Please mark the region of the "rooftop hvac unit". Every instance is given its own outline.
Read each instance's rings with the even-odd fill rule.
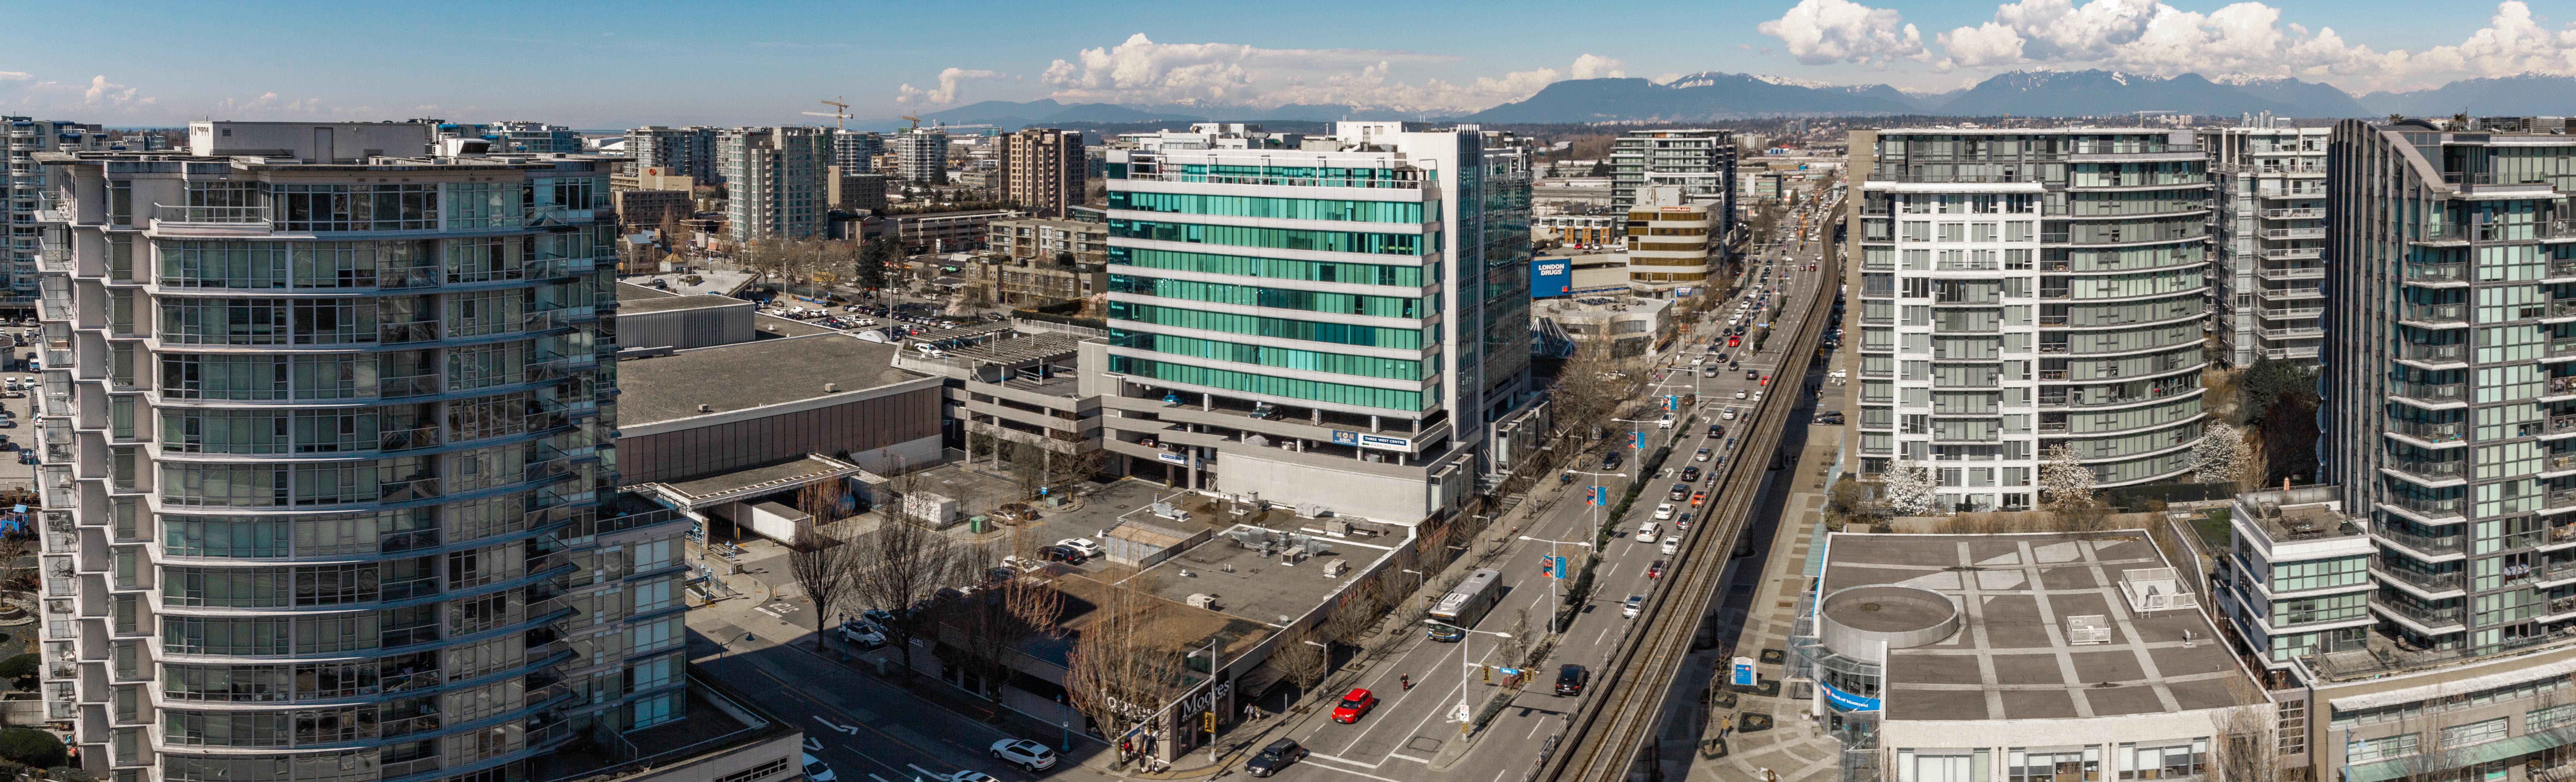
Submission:
[[[1216,610],[1215,601],[1217,596],[1207,593],[1196,593],[1189,595],[1186,602],[1191,607],[1209,610]]]
[[[2110,643],[2112,632],[2106,617],[2102,615],[2077,615],[2068,617],[2067,622],[2068,644],[2073,645],[2085,645]]]

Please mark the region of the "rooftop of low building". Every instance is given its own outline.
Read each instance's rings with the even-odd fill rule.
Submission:
[[[838,332],[678,351],[667,355],[619,361],[621,423],[631,426],[742,410],[838,394],[854,393],[919,378],[892,366],[894,345],[860,340]]]

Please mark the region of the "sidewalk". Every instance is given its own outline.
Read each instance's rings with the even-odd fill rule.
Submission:
[[[1797,471],[1747,616],[1728,617],[1740,624],[1731,644],[1735,656],[1756,658],[1756,669],[1766,683],[1780,680],[1798,607],[1808,582],[1807,562],[1821,552],[1828,475],[1842,440],[1841,426],[1804,424],[1813,429],[1795,467]],[[1783,686],[1774,696],[1736,692],[1737,703],[1732,709],[1713,707],[1692,766],[1695,776],[1723,780],[1762,779],[1761,770],[1774,771],[1783,782],[1822,782],[1839,778],[1840,742],[1822,733],[1808,713],[1809,702]],[[1816,410],[1838,409],[1849,387],[1827,383],[1820,388]],[[1745,713],[1768,716],[1771,727],[1747,733],[1740,729]],[[1723,740],[1727,756],[1711,760],[1722,725],[1740,726]],[[1779,661],[1763,660],[1764,653],[1775,649],[1783,656]]]

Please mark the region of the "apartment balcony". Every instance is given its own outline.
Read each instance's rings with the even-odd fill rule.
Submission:
[[[2462,625],[2463,608],[2457,606],[2436,608],[2418,606],[2402,602],[2384,601],[2374,598],[2369,602],[2372,608],[2393,614],[2408,620],[2422,628],[2430,630],[2446,627],[2457,627]]]
[[[2554,299],[2549,302],[2545,314],[2541,317],[2548,319],[2576,317],[2576,299]]]
[[[2322,317],[2324,310],[2320,307],[2266,307],[2258,310],[2258,314],[2262,319],[2279,320],[2313,319]]]
[[[2543,222],[2538,225],[2538,235],[2544,241],[2560,242],[2569,241],[2576,241],[2576,219],[2562,219]]]
[[[272,232],[269,208],[262,206],[195,206],[155,204],[152,225],[156,233],[171,234],[235,235],[260,235]]]
[[[2399,420],[2391,423],[2387,431],[2419,442],[2439,446],[2464,443],[2466,424],[2458,421],[2444,422],[2435,422],[2415,420]],[[2576,419],[2576,415],[2569,418]]]
[[[2321,227],[2300,227],[2301,228],[2265,229],[2259,232],[2259,236],[2266,239],[2322,239],[2325,235],[2325,229]]]
[[[2549,418],[2543,436],[2550,436],[2550,437],[2576,434],[2576,415],[2554,415]]]
[[[2576,395],[2576,377],[2551,377],[2549,381],[2545,396],[2555,396]]]
[[[2326,275],[2326,268],[2317,264],[2316,266],[2299,266],[2278,268],[2270,267],[2257,268],[2256,275],[2261,279],[2274,281],[2295,280],[2312,280],[2323,279]]]
[[[2460,498],[2431,499],[2404,495],[2398,495],[2380,504],[2424,519],[2437,519],[2463,516],[2464,501]],[[2391,530],[2393,540],[2413,546],[2401,533]],[[2450,551],[2457,551],[2457,543],[2455,538]],[[2435,549],[2417,549],[2431,553]]]
[[[2429,284],[2464,283],[2469,282],[2469,265],[2465,263],[2407,263],[2402,265],[2403,280],[2409,283]]]
[[[2289,259],[2313,259],[2320,258],[2322,253],[2322,247],[2294,247],[2290,248],[2266,248],[2261,251],[2261,257],[2274,260]]]
[[[2400,320],[2413,324],[2440,325],[2465,325],[2469,308],[2467,304],[2431,304],[2403,303],[2399,312]]]
[[[2384,467],[2420,484],[2429,486],[2452,485],[2464,481],[2465,471],[2465,462],[2460,460],[2390,460]]]
[[[2558,455],[2546,457],[2543,462],[2542,474],[2547,475],[2557,474],[2576,473],[2576,455]]]
[[[2401,360],[2426,364],[2441,365],[2466,363],[2467,346],[2463,344],[2428,344],[2404,343],[2400,345],[2397,357]]]
[[[2370,563],[2370,570],[2374,575],[2412,585],[2425,592],[2443,592],[2463,589],[2464,579],[2461,571],[2428,572],[2400,566],[2392,566],[2381,557],[2374,556]]]
[[[2321,208],[2276,208],[2261,210],[2261,216],[2265,219],[2323,219],[2325,215],[2325,210]]]
[[[2546,276],[2553,281],[2576,281],[2576,259],[2553,259],[2548,261]]]
[[[2427,383],[2408,381],[2397,381],[2390,384],[2389,392],[2393,398],[2416,403],[2420,405],[2437,406],[2463,404],[2465,400],[2465,383]]]
[[[2547,347],[2546,357],[2552,359],[2576,357],[2576,338],[2552,340]]]
[[[2288,288],[2264,288],[2253,291],[2258,298],[2269,301],[2279,300],[2283,301],[2290,300],[2322,299],[2324,295],[2320,287],[2290,287]]]
[[[2257,333],[2265,339],[2284,339],[2321,338],[2324,334],[2322,327],[2298,327],[2294,328],[2279,328],[2259,329]]]
[[[2315,189],[2264,189],[2256,193],[2257,197],[2267,199],[2301,199],[2324,198],[2327,194],[2322,188]]]

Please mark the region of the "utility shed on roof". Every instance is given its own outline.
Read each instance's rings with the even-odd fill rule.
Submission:
[[[651,297],[621,302],[618,311],[619,342],[622,348],[639,349],[665,348],[682,350],[747,342],[754,340],[753,317],[757,305],[748,301],[710,294]]]

